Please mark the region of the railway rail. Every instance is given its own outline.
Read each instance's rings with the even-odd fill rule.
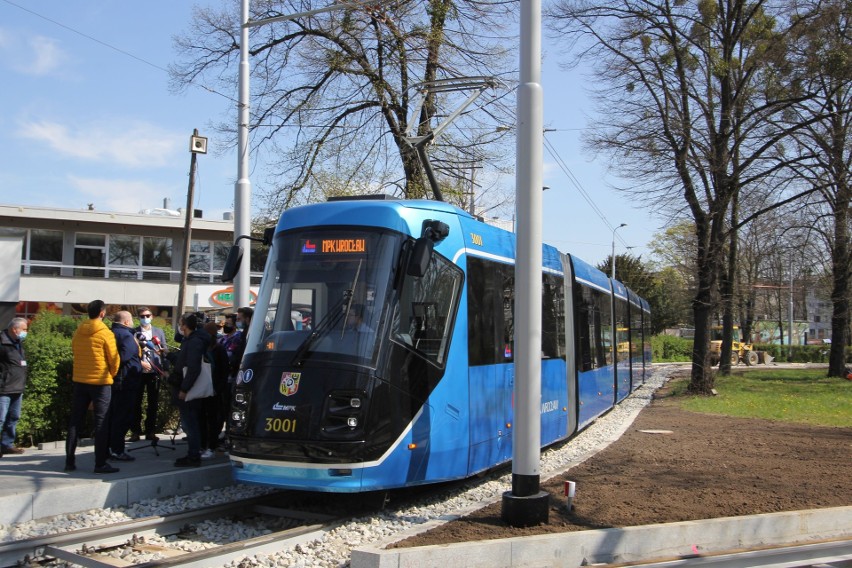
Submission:
[[[95,528],[84,529],[0,544],[0,567],[30,565],[56,559],[82,566],[99,567],[134,564],[140,566],[202,566],[221,565],[240,557],[271,552],[318,538],[347,519],[322,513],[291,509],[269,504],[269,495],[165,516],[152,516]],[[151,537],[170,537],[174,535],[184,535],[188,538],[197,537],[192,527],[209,520],[236,517],[244,518],[261,515],[278,519],[268,524],[287,527],[264,535],[234,541],[195,551],[182,550],[172,542],[165,544],[150,544]],[[128,557],[144,555],[161,557],[133,564]],[[121,548],[132,550],[118,558],[108,552]]]

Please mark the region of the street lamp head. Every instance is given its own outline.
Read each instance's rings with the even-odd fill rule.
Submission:
[[[617,230],[628,225],[626,223],[622,223],[617,227],[612,230],[612,242],[611,265],[611,279],[615,280],[615,234]]]

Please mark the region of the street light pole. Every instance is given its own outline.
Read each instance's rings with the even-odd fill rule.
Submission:
[[[249,154],[250,86],[249,47],[249,0],[241,0],[241,15],[238,107],[238,172],[235,190],[234,240],[243,235],[250,235],[250,206],[251,184],[249,176]],[[242,250],[242,262],[234,278],[233,308],[248,307],[250,294],[250,243],[248,239],[239,239],[236,243]]]
[[[614,228],[612,232],[612,245],[611,268],[611,279],[615,280],[615,234],[617,230],[628,225],[626,223],[622,223],[617,227]]]
[[[517,95],[516,190],[517,229],[515,278],[516,294],[514,306],[515,322],[515,349],[513,398],[515,422],[512,441],[512,490],[503,494],[502,517],[510,526],[530,526],[548,522],[549,494],[540,488],[541,378],[541,351],[542,234],[543,92],[541,81],[541,0],[520,0],[520,73]]]
[[[235,186],[234,239],[241,250],[242,260],[234,277],[234,308],[249,306],[250,296],[250,239],[238,239],[244,235],[250,235],[250,206],[251,184],[249,176],[250,161],[249,150],[250,104],[249,28],[275,22],[291,20],[336,10],[352,8],[353,4],[334,4],[323,8],[258,20],[250,21],[250,0],[241,0],[240,33],[240,50],[238,108],[238,174]]]

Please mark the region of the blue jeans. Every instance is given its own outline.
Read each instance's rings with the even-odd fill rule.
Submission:
[[[93,408],[94,422],[95,468],[106,466],[109,455],[109,434],[108,413],[110,405],[112,390],[111,385],[96,385],[74,382],[73,387],[71,418],[66,443],[66,466],[75,466],[75,455],[79,437],[83,426],[86,413],[91,402]]]
[[[21,416],[22,398],[22,393],[4,394],[0,395],[0,428],[2,428],[0,435],[0,444],[3,447],[14,447],[16,436],[16,426]]]
[[[181,427],[186,435],[188,448],[188,457],[195,459],[200,458],[200,442],[201,428],[200,419],[202,399],[197,399],[190,401],[178,401],[178,405],[180,416]]]

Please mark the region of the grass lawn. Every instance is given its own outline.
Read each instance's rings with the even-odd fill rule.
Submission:
[[[777,369],[761,369],[739,372],[727,377],[717,376],[715,386],[718,396],[692,396],[685,393],[689,379],[682,380],[672,384],[672,394],[676,395],[682,407],[689,411],[749,418],[756,418],[834,427],[852,427],[852,381],[836,378],[825,378],[826,369],[803,369],[799,370]]]

